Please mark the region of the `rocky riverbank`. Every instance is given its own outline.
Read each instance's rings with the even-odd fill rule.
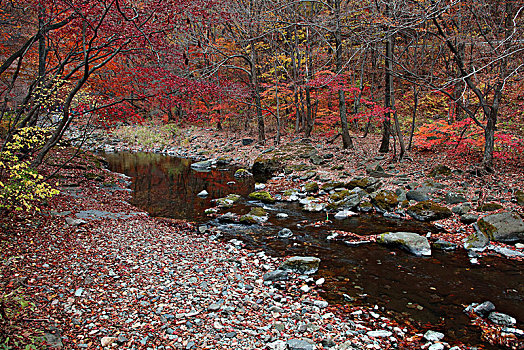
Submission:
[[[291,160],[287,159],[284,165],[273,170],[274,176],[267,183],[268,194],[278,200],[302,200],[305,210],[330,209],[333,215],[351,215],[351,210],[376,210],[384,214],[409,219],[416,218],[412,207],[428,201],[443,208],[451,209],[451,215],[437,219],[436,224],[446,230],[438,236],[431,237],[432,246],[440,245],[448,247],[464,246],[470,236],[484,232],[465,222],[464,215],[476,216],[474,222],[486,217],[488,222],[486,234],[491,240],[484,241],[484,246],[472,247],[471,261],[474,265],[483,254],[502,254],[517,260],[521,258],[522,246],[517,243],[508,245],[496,241],[489,225],[500,222],[496,217],[490,219],[489,215],[514,215],[522,212],[517,191],[507,189],[517,180],[506,173],[488,178],[477,178],[467,171],[456,168],[434,167],[426,171],[412,171],[414,161],[387,165],[387,160],[378,155],[357,162],[353,159],[338,166],[332,165],[338,163],[341,157],[356,158],[342,151],[335,155],[329,153],[318,156],[318,150],[306,157],[300,156]],[[447,347],[438,341],[433,345],[419,334],[407,338],[402,335],[410,329],[403,329],[402,325],[390,326],[391,320],[380,316],[374,309],[359,308],[345,312],[354,318],[342,323],[348,325],[342,332],[348,336],[340,338],[340,330],[328,334],[316,335],[307,332],[307,326],[314,318],[304,323],[297,322],[292,316],[295,312],[309,314],[298,306],[283,316],[284,329],[291,327],[292,332],[285,333],[283,340],[274,336],[265,338],[254,347],[263,345],[268,348],[306,348],[313,346],[320,348],[330,345],[351,349],[350,344],[355,348],[387,348],[401,344],[407,348],[414,348],[426,342],[426,346],[435,349]],[[161,149],[145,149],[124,144],[116,140],[109,138],[103,147],[106,151],[131,150],[142,150],[207,160],[207,166],[213,166],[218,163],[252,164],[271,158],[279,149],[264,148],[245,141],[228,139],[235,145],[232,149],[222,147],[221,152],[212,146],[209,150],[201,150],[210,145],[186,147],[175,146]],[[306,300],[303,306],[315,306],[315,291],[321,287],[317,280],[304,276],[286,281],[272,281],[262,276],[279,265],[272,258],[263,258],[273,260],[273,264],[261,264],[251,287],[257,285],[265,290],[270,297],[254,300],[265,306],[275,293],[279,294],[296,292],[296,298]],[[503,333],[501,328],[487,322],[482,323],[488,334],[498,334],[490,339],[495,343],[507,343],[509,347],[519,346],[519,332]],[[220,146],[221,139],[204,131],[193,140],[211,140]],[[478,183],[489,182],[490,189],[495,189],[489,194],[475,189]],[[261,256],[254,252],[244,252],[245,258],[249,260],[253,258],[259,265]],[[495,208],[495,213],[489,214],[482,206],[486,203],[505,204],[501,207],[496,205],[486,207],[491,209]],[[239,248],[239,242],[232,242],[224,248],[230,253]],[[193,340],[184,341],[182,336],[180,346],[200,346]],[[240,338],[229,331],[230,341],[226,343],[230,346]],[[351,208],[345,206],[356,194],[358,198],[355,205]],[[444,170],[443,174],[428,176],[432,169]],[[353,328],[354,321],[363,322],[365,329]],[[321,319],[325,310],[316,305]],[[198,329],[198,325],[187,326],[190,331]],[[270,312],[262,318],[267,319],[274,315]],[[220,348],[217,341],[210,348]],[[304,299],[304,295],[312,295],[312,299]],[[276,306],[281,308],[280,302],[277,297]],[[273,332],[273,328],[270,326],[265,330]],[[333,203],[343,204],[333,208]],[[500,178],[509,179],[507,184]],[[218,300],[220,306],[226,302]],[[106,340],[116,342],[118,338]],[[204,306],[200,303],[200,309],[205,310]],[[332,315],[339,315],[334,309]],[[426,216],[428,208],[423,208]],[[250,348],[243,345],[237,348]],[[388,241],[387,237],[383,237],[384,242]],[[283,313],[277,312],[280,318]],[[359,157],[362,152],[356,152]],[[361,315],[363,319],[355,318]],[[283,328],[278,324],[277,329]],[[425,163],[424,168],[429,169]]]
[[[23,288],[34,304],[33,312],[22,320],[17,329],[26,335],[41,336],[47,347],[65,349],[119,347],[130,349],[362,349],[418,348],[422,344],[432,349],[449,347],[442,338],[418,333],[408,325],[395,323],[379,308],[330,306],[317,295],[323,282],[322,276],[314,276],[319,260],[298,258],[284,261],[266,256],[262,251],[246,251],[238,241],[219,242],[185,222],[152,218],[129,204],[128,178],[94,167],[95,157],[87,156],[77,163],[69,165],[60,175],[61,194],[51,200],[45,210],[33,220],[3,233],[5,263],[2,270],[2,282],[5,288]]]

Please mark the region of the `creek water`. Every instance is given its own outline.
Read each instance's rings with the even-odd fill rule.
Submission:
[[[394,231],[406,231],[424,234],[438,231],[434,226],[419,222],[385,218],[379,215],[363,214],[343,220],[332,220],[326,224],[326,213],[305,213],[297,203],[278,202],[269,206],[246,199],[248,194],[254,190],[254,180],[250,178],[236,179],[232,169],[215,169],[205,172],[191,170],[191,160],[148,153],[121,153],[106,155],[110,170],[132,176],[133,204],[155,216],[183,219],[200,223],[208,223],[219,226],[226,240],[234,238],[243,241],[249,249],[262,250],[273,256],[304,255],[318,256],[322,261],[318,274],[326,279],[322,296],[331,303],[345,303],[344,294],[353,298],[352,304],[377,305],[399,319],[415,321],[423,327],[444,332],[449,343],[460,342],[470,345],[481,345],[486,349],[497,349],[481,341],[479,329],[470,325],[470,320],[463,312],[464,307],[474,302],[492,301],[499,312],[507,313],[518,320],[517,327],[521,328],[524,317],[523,299],[524,293],[523,263],[494,256],[483,257],[478,265],[472,265],[463,249],[453,252],[433,251],[432,256],[427,258],[416,257],[400,250],[394,250],[375,244],[349,246],[342,238],[327,239],[332,230],[343,230],[363,235]],[[269,225],[253,225],[225,224],[210,220],[203,211],[214,206],[212,199],[223,197],[231,193],[240,194],[244,198],[233,208],[227,211],[245,215],[253,206],[264,206],[270,214]],[[295,235],[290,239],[277,239],[276,234],[283,226],[291,229]],[[210,194],[205,199],[196,195],[204,189]],[[288,218],[278,219],[275,213],[287,213]]]

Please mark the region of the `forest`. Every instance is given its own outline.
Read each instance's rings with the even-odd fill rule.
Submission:
[[[71,329],[63,325],[85,316],[76,300],[87,294],[90,306],[97,302],[95,288],[103,300],[111,300],[111,290],[79,281],[96,263],[79,272],[76,263],[69,264],[67,250],[72,250],[81,265],[94,254],[106,276],[125,275],[118,245],[131,239],[137,251],[161,249],[160,266],[172,256],[149,241],[148,231],[165,246],[180,244],[180,259],[192,267],[203,256],[215,258],[215,240],[204,242],[198,254],[199,233],[216,234],[199,226],[204,209],[208,219],[219,218],[232,192],[256,186],[248,198],[267,204],[297,200],[305,212],[322,212],[326,219],[303,219],[316,228],[332,223],[331,217],[357,215],[350,210],[376,213],[393,220],[437,222],[426,234],[458,245],[467,244],[467,260],[476,266],[478,259],[510,248],[511,269],[520,270],[523,255],[524,154],[524,0],[226,0],[0,0],[0,250],[3,256],[0,261],[0,347],[32,349],[43,345],[72,348],[74,344],[144,348],[151,344],[191,349],[256,348],[260,345],[222,319],[212,321],[213,328],[234,343],[200,339],[187,327],[178,336],[154,338],[156,322],[172,323],[195,312],[195,307],[180,308],[157,321],[135,318],[131,328],[144,333],[107,332],[107,321],[84,319]],[[373,343],[374,348],[414,348],[425,344],[431,349],[440,349],[441,340],[416,336],[426,320],[405,324],[384,314],[398,343],[380,339]],[[522,344],[522,320],[500,324],[495,332],[487,320],[488,313],[472,323],[480,327],[483,342],[517,349]],[[134,193],[161,212],[179,197],[191,205],[189,217],[149,217],[134,195],[119,188],[132,184]],[[47,259],[69,265],[68,286],[51,293],[44,279],[31,275],[45,264],[52,279],[62,276]],[[254,180],[212,173],[192,175],[192,169],[213,170],[222,163],[243,168]],[[366,343],[343,346],[351,340],[336,338],[331,347],[324,344],[326,339],[311,330],[311,339],[318,348],[366,349]],[[263,342],[267,349],[310,349],[306,343],[281,343],[276,333]],[[103,152],[142,151],[149,155],[122,156],[123,168],[105,170],[109,160],[119,163]],[[498,214],[513,231],[499,241],[489,218]],[[411,209],[420,204],[427,212],[443,205],[446,216],[420,219]],[[254,208],[250,213],[227,213],[234,224],[249,215],[250,224],[264,224]],[[77,214],[102,208],[111,214],[87,221]],[[369,242],[361,233],[334,228],[339,236]],[[163,161],[150,152],[190,159],[199,163]],[[149,282],[128,280],[138,286],[164,284],[149,270]],[[224,260],[214,262],[234,271],[227,261],[238,256],[224,249]],[[252,258],[238,250],[252,270],[262,274]],[[481,231],[486,235],[486,245],[470,247]],[[138,269],[140,257],[135,250],[129,268]],[[474,343],[460,344],[457,334],[450,343],[463,350]],[[115,253],[109,258],[93,247],[98,245]],[[514,329],[508,337],[500,336],[503,325]],[[157,200],[152,194],[172,193],[176,196]],[[167,172],[168,180],[143,176]],[[410,230],[422,235],[427,226],[412,226]],[[270,267],[277,263],[277,257],[255,258],[268,261]],[[111,306],[107,319],[120,320]],[[367,324],[368,332],[379,332],[377,324]],[[42,261],[34,254],[35,248],[44,250]],[[373,243],[384,239],[373,229]],[[119,223],[114,227],[104,225],[105,220]],[[348,208],[348,197],[359,200]],[[395,326],[409,330],[395,334]],[[162,229],[177,238],[162,236]],[[297,291],[287,286],[292,299]],[[265,279],[256,288],[268,287]],[[225,309],[226,300],[215,311]],[[257,169],[266,179],[256,177]],[[209,209],[213,200],[218,209]],[[332,310],[337,317],[345,313]]]

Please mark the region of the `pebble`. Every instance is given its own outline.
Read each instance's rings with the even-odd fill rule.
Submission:
[[[442,333],[430,330],[428,330],[423,336],[426,340],[434,342],[439,341],[443,339],[445,335]]]

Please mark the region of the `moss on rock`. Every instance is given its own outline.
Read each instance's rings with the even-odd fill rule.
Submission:
[[[334,193],[329,196],[330,200],[334,202],[340,201],[344,199],[348,196],[350,195],[350,191],[346,190],[342,190]]]
[[[444,219],[452,216],[452,212],[449,208],[441,206],[431,201],[424,201],[416,204],[412,206],[407,209],[407,213],[411,216],[417,220],[424,221],[432,221]]]
[[[486,212],[495,211],[503,208],[502,204],[491,202],[487,203],[485,203],[480,206],[477,207],[477,211],[484,212]]]
[[[249,198],[262,201],[262,202],[267,203],[273,203],[276,201],[275,200],[268,191],[257,191],[249,194]]]
[[[398,204],[398,197],[395,192],[386,190],[377,193],[371,196],[371,203],[380,211],[391,211],[395,209]]]
[[[305,191],[309,193],[313,192],[317,192],[319,190],[319,186],[318,183],[313,181],[305,184]]]
[[[436,165],[429,173],[428,175],[431,177],[442,176],[450,176],[452,173],[451,169],[448,166],[440,164],[441,165]]]

